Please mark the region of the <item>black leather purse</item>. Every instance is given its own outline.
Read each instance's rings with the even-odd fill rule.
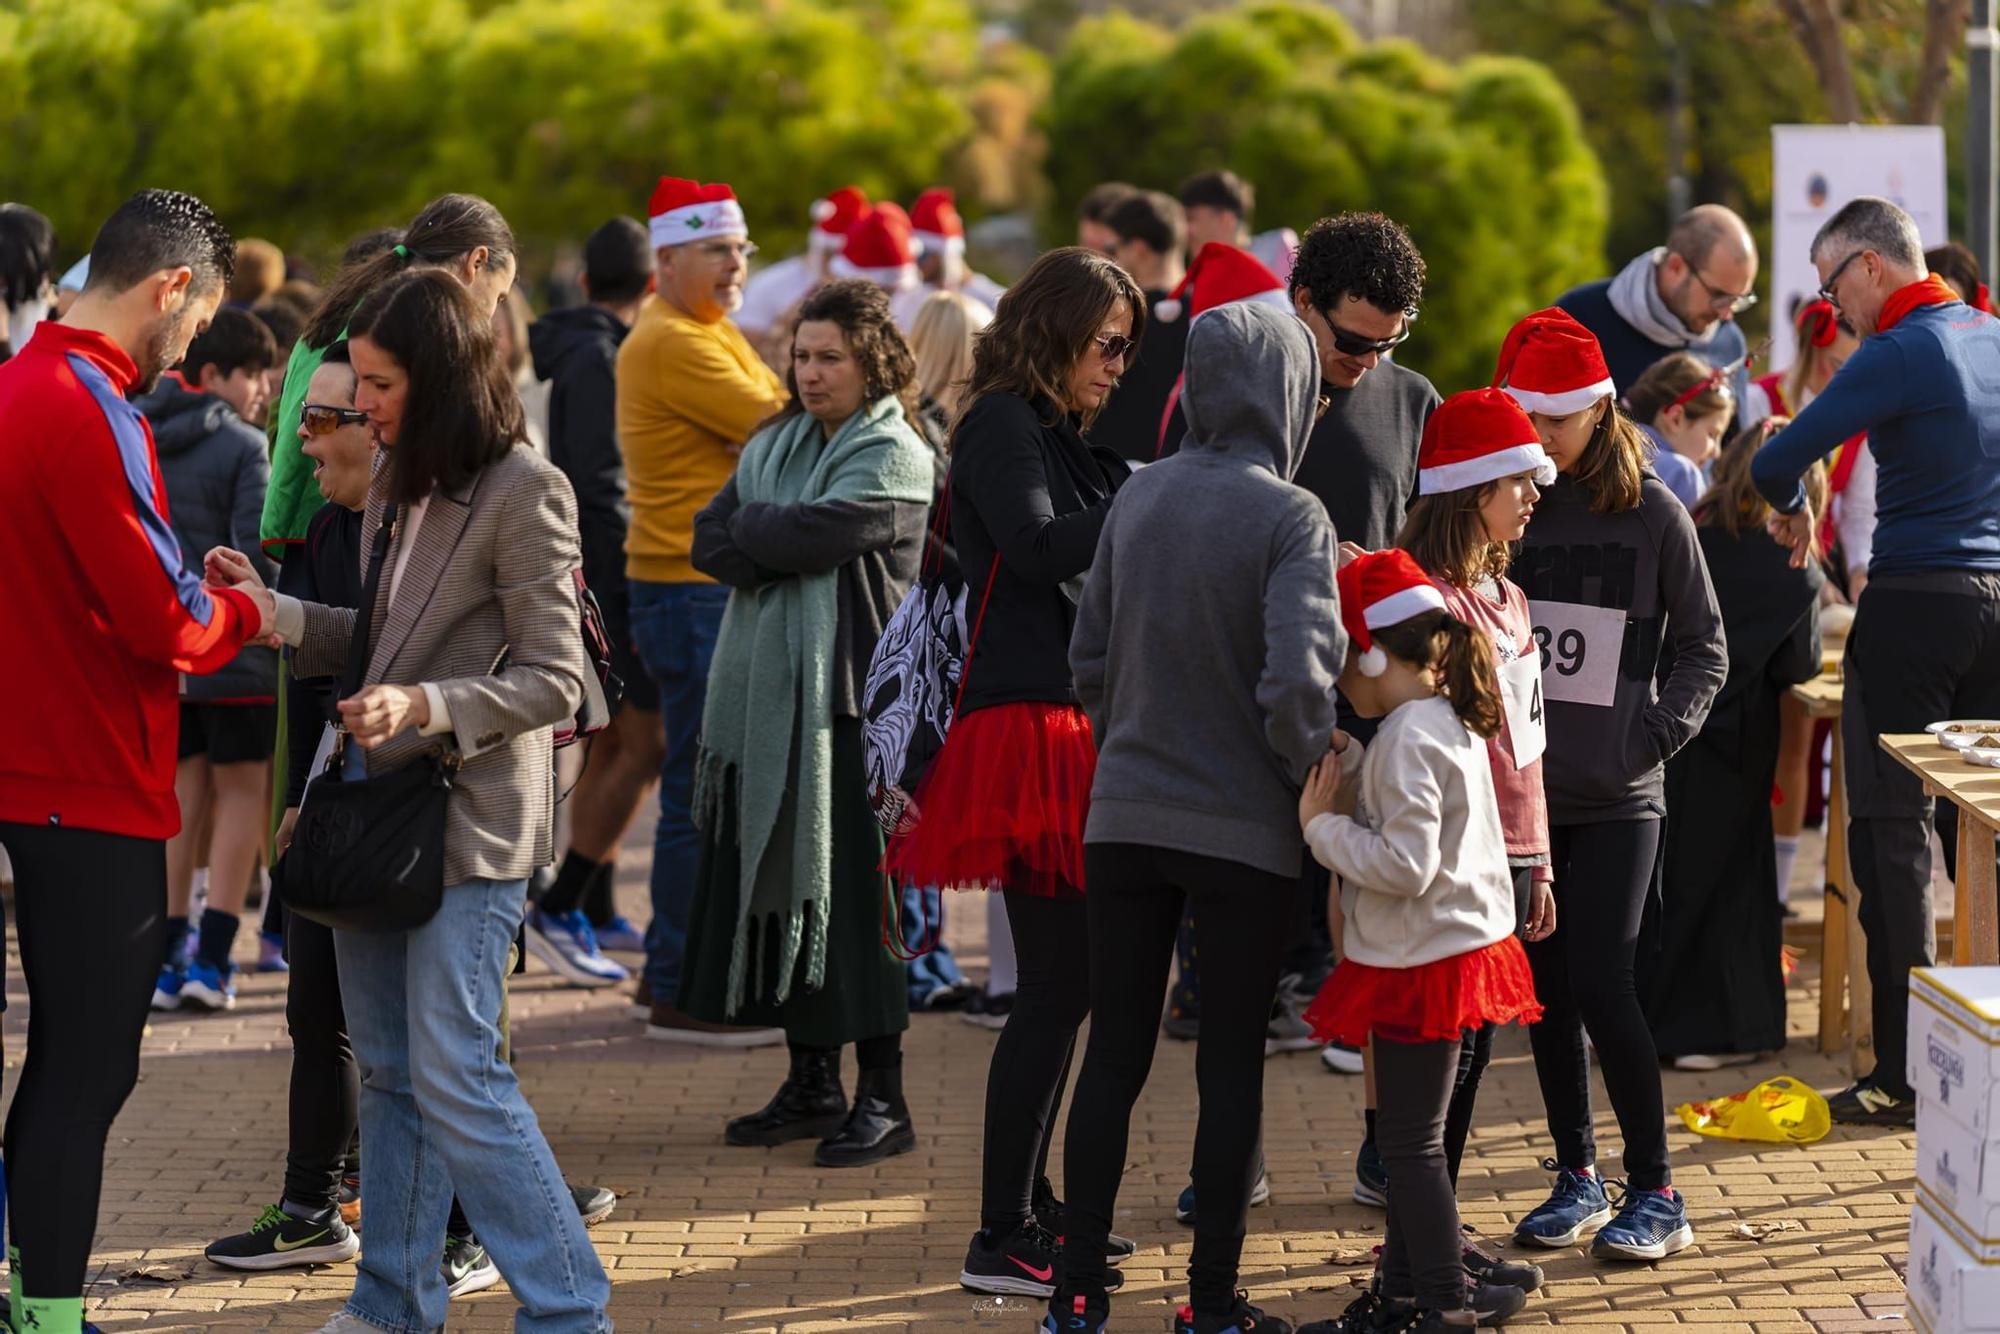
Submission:
[[[430,920],[441,906],[447,804],[461,760],[446,746],[390,773],[356,780],[342,776],[342,755],[350,739],[342,732],[324,769],[311,783],[295,826],[293,841],[272,870],[273,884],[288,909],[308,920],[339,930],[381,934],[412,929]],[[349,698],[361,688],[368,661],[373,610],[395,525],[385,522],[379,531],[338,697]]]

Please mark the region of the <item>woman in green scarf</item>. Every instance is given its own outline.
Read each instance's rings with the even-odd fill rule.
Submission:
[[[774,1145],[812,1137],[820,1166],[861,1165],[913,1149],[916,1140],[901,1090],[901,1035],[909,1021],[904,969],[882,943],[882,836],[866,794],[861,731],[865,676],[876,641],[918,572],[934,478],[933,452],[914,426],[915,365],[877,285],[845,280],[819,289],[800,308],[788,376],[791,404],[749,439],[732,480],[696,518],[692,557],[696,568],[733,589],[711,662],[694,803],[703,837],[679,1007],[705,1022],[784,1028],[792,1057],[789,1075],[767,1107],[728,1124],[729,1144]],[[851,1109],[841,1087],[839,1049],[852,1041],[860,1070]]]

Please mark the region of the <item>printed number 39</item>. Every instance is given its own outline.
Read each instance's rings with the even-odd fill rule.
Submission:
[[[1587,656],[1587,643],[1582,633],[1574,628],[1566,629],[1555,638],[1553,655],[1551,651],[1551,632],[1546,626],[1535,626],[1533,632],[1537,645],[1541,652],[1543,670],[1548,670],[1552,664],[1558,673],[1567,677],[1576,676],[1582,669]]]

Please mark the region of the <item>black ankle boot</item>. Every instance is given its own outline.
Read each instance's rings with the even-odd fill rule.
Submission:
[[[830,1052],[793,1050],[789,1074],[769,1103],[761,1111],[730,1121],[724,1134],[727,1144],[742,1146],[773,1146],[803,1139],[822,1139],[840,1129],[849,1108],[840,1083],[840,1056],[838,1050]]]
[[[824,1167],[864,1166],[915,1149],[916,1137],[902,1091],[901,1066],[860,1071],[854,1103],[843,1126],[819,1146],[814,1161]]]

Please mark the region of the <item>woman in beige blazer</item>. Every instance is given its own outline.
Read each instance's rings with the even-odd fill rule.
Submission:
[[[443,905],[431,921],[406,933],[334,933],[343,1000],[363,1083],[360,1111],[368,1227],[354,1295],[325,1331],[428,1331],[444,1326],[447,1294],[438,1263],[454,1186],[469,1220],[521,1304],[519,1327],[545,1331],[607,1331],[608,1282],[533,1113],[500,1052],[498,1022],[509,952],[523,915],[528,874],[552,860],[552,726],[576,712],[587,671],[572,573],[580,566],[575,501],[567,479],[523,442],[521,408],[497,352],[491,325],[450,275],[417,271],[395,278],[363,300],[349,327],[357,409],[365,411],[383,449],[362,525],[364,568],[382,551],[363,688],[339,705],[347,735],[341,762],[348,777],[387,772],[445,747],[463,758],[447,808]],[[279,597],[279,634],[293,648],[302,675],[338,675],[348,652],[356,612]],[[210,558],[213,578],[237,575],[220,552]]]

